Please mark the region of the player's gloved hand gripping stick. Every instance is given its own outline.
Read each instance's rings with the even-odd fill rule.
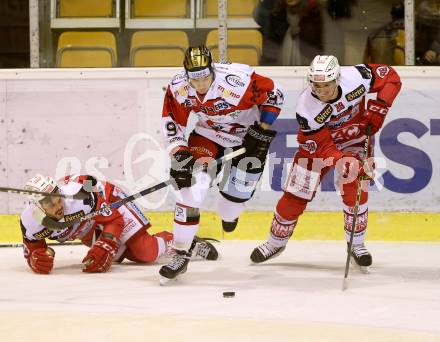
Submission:
[[[85,221],[94,217],[108,212],[118,208],[127,203],[166,187],[172,183],[172,178],[127,197],[84,215],[66,222],[59,222],[45,215],[41,211],[42,217],[39,218],[42,225],[51,230],[61,230],[80,222]],[[210,169],[226,162],[246,152],[246,148],[241,148],[208,163],[207,168]],[[193,173],[197,173],[206,169],[205,164],[199,167],[194,169]]]

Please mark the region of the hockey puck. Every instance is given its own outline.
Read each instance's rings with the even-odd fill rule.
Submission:
[[[227,291],[229,292],[223,292],[223,297],[226,298],[230,298],[235,297],[235,292],[231,291]]]

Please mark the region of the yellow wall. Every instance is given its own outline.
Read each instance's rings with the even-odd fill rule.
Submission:
[[[369,212],[369,225],[367,235],[367,240],[391,241],[440,241],[440,214],[425,213]],[[201,223],[198,235],[202,237],[210,237],[218,239],[257,240],[266,240],[272,216],[272,212],[244,212],[240,218],[239,224],[235,232],[228,234],[223,234],[221,228],[221,221],[216,213],[208,212],[203,212],[201,216]],[[344,238],[342,212],[306,212],[301,218],[295,230],[294,238],[300,240],[340,240]],[[0,242],[21,242],[21,234],[18,215],[0,215]],[[150,232],[156,232],[162,230],[172,230],[173,213],[169,212],[154,212],[148,214],[153,226]]]

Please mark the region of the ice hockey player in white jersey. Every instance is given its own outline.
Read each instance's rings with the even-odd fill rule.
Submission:
[[[107,272],[114,261],[121,262],[125,258],[135,262],[144,263],[152,263],[162,255],[173,254],[171,246],[173,237],[172,233],[164,231],[151,235],[147,231],[151,226],[149,221],[134,203],[129,202],[112,211],[92,218],[60,230],[49,229],[41,224],[41,217],[45,215],[57,221],[66,222],[75,218],[85,215],[106,205],[120,200],[126,197],[125,193],[118,187],[108,182],[97,180],[93,176],[86,175],[65,177],[60,184],[50,177],[40,175],[36,175],[26,183],[26,189],[36,191],[51,193],[57,192],[64,195],[73,195],[84,190],[84,184],[88,182],[86,189],[89,195],[87,199],[83,200],[35,195],[31,196],[32,201],[24,210],[19,219],[23,237],[24,255],[30,268],[36,273],[47,274],[51,272],[54,266],[55,250],[47,245],[46,239],[64,242],[79,239],[90,248],[83,260],[83,272],[94,273]],[[193,241],[191,253],[206,259],[215,260],[218,256],[217,252],[212,244],[196,237]]]
[[[296,116],[299,126],[298,139],[299,147],[295,155],[284,190],[275,210],[268,241],[254,249],[250,257],[253,262],[260,263],[277,256],[283,251],[297,224],[299,216],[303,213],[307,205],[314,197],[321,180],[331,167],[336,167],[340,172],[339,185],[343,203],[344,228],[347,241],[350,240],[358,182],[363,180],[360,202],[351,253],[355,261],[364,268],[372,265],[372,257],[364,245],[368,218],[368,185],[372,175],[358,160],[364,149],[366,134],[373,135],[379,131],[391,106],[401,87],[400,77],[392,67],[378,64],[363,64],[352,66],[340,67],[335,56],[316,56],[310,66],[308,73],[309,86],[305,88],[298,98],[296,109]],[[365,96],[370,93],[376,93],[376,99],[370,99],[365,105]],[[374,167],[373,158],[367,158],[370,168]],[[370,140],[369,157],[373,156]]]
[[[203,165],[208,159],[216,159],[227,153],[229,149],[235,150],[245,146],[247,153],[234,159],[230,168],[225,174],[219,185],[219,194],[217,202],[217,211],[221,217],[223,230],[228,233],[234,230],[245,203],[252,197],[263,170],[270,143],[277,133],[269,128],[279,114],[284,101],[282,90],[269,78],[256,74],[250,66],[236,63],[228,64],[213,63],[211,52],[204,46],[187,48],[184,60],[184,71],[176,75],[168,86],[163,104],[163,130],[171,157],[171,166],[170,175],[174,182],[174,186],[178,189],[174,220],[174,247],[177,253],[171,262],[161,268],[160,273],[165,279],[171,279],[186,271],[189,259],[188,252],[193,238],[199,226],[199,210],[206,197],[206,193],[215,176],[208,172],[191,173],[195,164]],[[194,114],[197,119],[194,130],[188,136],[187,125],[190,114]]]

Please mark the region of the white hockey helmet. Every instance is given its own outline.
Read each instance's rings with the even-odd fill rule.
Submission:
[[[25,186],[25,190],[44,192],[48,193],[52,193],[58,191],[58,185],[56,181],[52,177],[46,176],[40,175],[42,174],[37,174],[28,181]],[[40,194],[33,194],[29,195],[29,199],[35,203],[40,208],[40,201],[46,197]]]
[[[317,55],[315,57],[310,65],[307,76],[310,83],[315,82],[326,82],[335,81],[338,83],[340,75],[340,67],[338,61],[336,57],[331,55]]]

